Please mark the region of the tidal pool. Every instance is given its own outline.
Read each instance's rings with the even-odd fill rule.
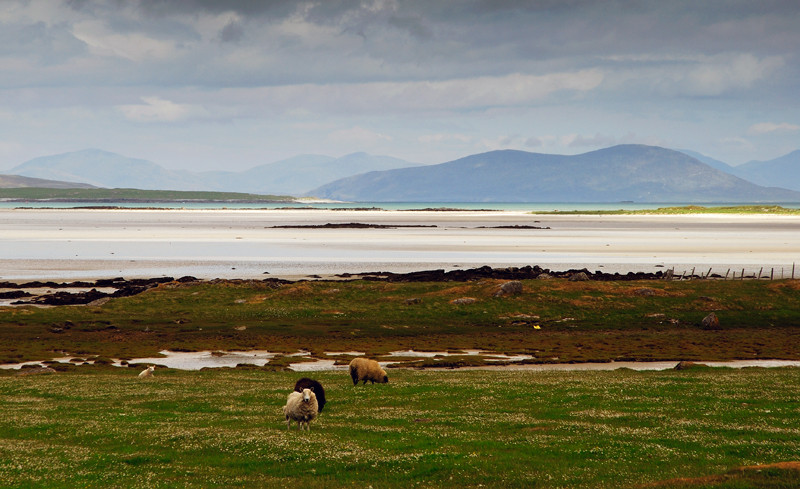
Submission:
[[[506,365],[492,365],[469,367],[460,367],[460,369],[520,370],[541,371],[608,371],[624,368],[640,371],[673,369],[678,361],[632,362],[579,363],[556,363],[534,364],[520,362],[534,358],[529,355],[507,355],[481,350],[468,350],[457,352],[431,352],[408,350],[389,352],[389,357],[396,357],[400,363],[405,358],[431,358],[453,356],[477,356],[489,362],[512,362]],[[207,351],[193,352],[177,352],[164,350],[160,352],[161,357],[150,357],[130,359],[126,364],[151,364],[181,370],[199,370],[205,368],[235,367],[241,364],[263,366],[280,354],[263,350],[242,352]],[[337,365],[335,360],[312,358],[310,352],[300,351],[286,356],[302,358],[307,360],[289,364],[288,368],[293,371],[300,372],[331,371],[346,371],[349,367],[343,364]],[[734,368],[757,367],[767,368],[778,367],[800,367],[800,360],[747,360],[696,362],[712,367],[725,367]],[[34,361],[21,363],[0,365],[1,369],[19,369],[25,366],[42,364]],[[364,352],[327,352],[326,355],[333,356],[339,355],[364,356]],[[62,363],[70,363],[74,357],[62,357],[51,360]],[[398,362],[382,360],[378,362],[383,366]],[[113,365],[122,367],[126,365],[117,359]]]

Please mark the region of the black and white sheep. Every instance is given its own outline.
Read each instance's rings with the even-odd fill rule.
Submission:
[[[282,408],[287,422],[287,429],[290,429],[292,421],[297,421],[299,429],[302,430],[304,425],[310,431],[310,422],[315,419],[318,413],[318,404],[314,392],[307,388],[300,392],[292,391],[287,398],[287,404]]]
[[[325,391],[321,383],[313,379],[303,377],[296,382],[294,389],[297,392],[302,392],[306,388],[312,389],[317,399],[318,405],[318,412],[322,411],[326,403]]]
[[[357,385],[359,381],[363,381],[364,385],[369,380],[373,385],[375,382],[382,383],[388,383],[388,377],[385,371],[380,366],[378,362],[374,360],[365,358],[354,358],[349,365],[349,371],[354,385]]]

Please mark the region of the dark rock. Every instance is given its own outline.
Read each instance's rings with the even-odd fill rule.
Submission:
[[[461,305],[472,304],[478,301],[477,300],[477,299],[470,297],[464,297],[456,299],[455,299],[449,302],[452,304],[457,305]]]
[[[502,284],[494,295],[496,297],[511,295],[517,295],[522,293],[523,289],[522,282],[518,281],[510,281]]]
[[[579,270],[553,271],[536,266],[515,267],[494,269],[488,266],[463,270],[453,270],[446,272],[442,269],[404,273],[380,272],[371,272],[358,274],[365,280],[396,282],[434,282],[457,281],[471,281],[484,279],[521,280],[543,278],[568,278],[579,273],[583,273],[592,280],[599,281],[617,281],[650,280],[661,279],[664,274],[660,271],[654,273],[646,272],[631,272],[624,275],[617,273],[605,273],[598,271],[592,274],[586,269]]]
[[[33,294],[20,290],[13,291],[0,293],[0,299],[17,299],[25,297],[31,297]]]
[[[405,300],[405,304],[409,305],[418,304],[422,302],[423,301],[419,298],[410,298]]]
[[[578,272],[573,274],[567,279],[570,281],[587,281],[591,280],[588,275],[584,272]]]
[[[648,288],[641,288],[634,290],[634,294],[640,296],[653,296],[657,293],[654,289]]]

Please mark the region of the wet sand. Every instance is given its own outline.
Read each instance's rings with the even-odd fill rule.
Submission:
[[[440,268],[448,270],[489,265],[495,267],[537,265],[555,270],[579,268],[609,272],[652,271],[674,268],[677,274],[696,268],[697,273],[747,272],[789,277],[794,262],[800,261],[800,216],[736,215],[625,216],[535,215],[522,212],[431,211],[281,210],[0,209],[0,280],[70,280],[118,277],[135,278],[190,275],[199,278],[300,278],[310,275],[330,276],[341,273],[388,271],[399,273]],[[329,229],[273,227],[321,225],[328,223],[360,223],[407,226],[432,225],[437,227],[403,227],[391,229]],[[517,225],[550,229],[503,229],[494,227]]]

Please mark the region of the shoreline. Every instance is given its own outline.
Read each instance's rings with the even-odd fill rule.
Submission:
[[[785,274],[800,258],[800,216],[741,214],[639,215],[531,214],[525,211],[428,210],[424,211],[302,209],[291,210],[219,209],[150,210],[146,209],[0,209],[0,220],[5,228],[0,243],[5,252],[0,261],[0,281],[53,280],[81,280],[120,277],[137,278],[194,276],[203,279],[252,279],[275,278],[299,279],[313,275],[328,276],[345,273],[386,272],[404,273],[422,270],[536,265],[556,270],[583,269],[611,272],[653,272],[674,267],[676,273],[710,269],[723,275],[729,270],[751,274],[763,269]],[[369,228],[340,226],[349,223],[362,223]]]

